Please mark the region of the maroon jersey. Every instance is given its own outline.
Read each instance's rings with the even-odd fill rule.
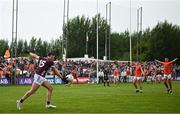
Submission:
[[[44,77],[45,77],[45,75],[49,68],[53,65],[54,65],[54,62],[50,60],[46,59],[48,58],[40,57],[38,63],[37,69],[36,70],[36,74],[40,75]]]

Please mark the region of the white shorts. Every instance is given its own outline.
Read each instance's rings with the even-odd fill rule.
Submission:
[[[136,80],[138,81],[141,80],[142,82],[142,77],[137,77],[135,75],[133,81],[137,81]]]
[[[171,74],[164,74],[163,78],[164,80],[171,79]]]
[[[114,76],[114,82],[118,82],[119,81],[119,77],[118,76]]]
[[[152,81],[155,81],[156,80],[156,76],[152,76]]]
[[[34,77],[34,81],[33,82],[39,85],[42,85],[43,82],[48,80],[44,79],[46,78],[41,76],[42,75],[35,74]]]
[[[148,76],[147,81],[152,81],[152,76]]]
[[[157,77],[158,80],[161,80],[162,76],[163,75],[158,74]]]

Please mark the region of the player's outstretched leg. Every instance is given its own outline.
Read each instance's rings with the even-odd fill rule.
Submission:
[[[16,101],[17,109],[21,110],[23,102],[34,93],[37,91],[40,86],[41,85],[39,85],[35,83],[33,83],[30,90],[26,92],[24,96],[19,100]]]

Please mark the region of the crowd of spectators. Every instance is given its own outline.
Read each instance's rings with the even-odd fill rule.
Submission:
[[[9,79],[13,77],[31,77],[34,75],[36,67],[37,62],[33,59],[29,58],[24,58],[10,59],[12,58],[7,59],[0,57],[0,78],[5,78]],[[67,61],[58,60],[54,62],[56,66],[65,75],[70,74],[74,67],[74,65],[77,69],[78,77],[89,77],[92,83],[96,82],[97,72],[96,74],[96,62],[95,60],[75,61],[71,60]],[[133,76],[134,74],[134,69],[130,67],[130,66],[129,62],[116,62],[118,61],[112,62],[103,61],[99,62],[99,72],[103,72],[106,69],[108,69],[109,79],[112,82],[117,83],[113,80],[116,78],[119,80],[116,80],[118,82],[128,82],[128,76]],[[143,67],[144,73],[144,81],[160,82],[163,75],[163,66],[155,61],[150,61],[152,62],[143,62],[141,63]],[[174,79],[179,76],[180,78],[180,66],[176,64],[174,64],[172,68],[172,74],[174,78]],[[98,73],[99,75],[99,81],[101,81],[102,77],[101,73]],[[46,74],[51,74],[51,71]]]

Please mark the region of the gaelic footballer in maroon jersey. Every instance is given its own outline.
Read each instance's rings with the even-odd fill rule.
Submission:
[[[57,69],[58,68],[53,67],[54,63],[53,61],[55,56],[51,53],[48,54],[47,57],[40,57],[37,55],[33,53],[30,53],[30,56],[38,60],[38,64],[36,72],[34,76],[34,80],[33,82],[30,90],[26,92],[24,96],[19,100],[17,100],[17,107],[20,111],[21,110],[23,102],[34,93],[38,90],[41,85],[47,89],[47,104],[44,106],[47,108],[56,108],[56,106],[55,106],[50,103],[53,89],[50,83],[45,79],[45,75],[48,69],[51,68],[55,75],[56,75],[64,81],[67,81],[65,77],[64,79],[63,77]]]
[[[55,63],[51,60],[46,59],[48,58],[43,57],[39,57],[38,64],[38,68],[37,66],[36,72],[37,74],[42,76],[45,77],[45,75],[49,68],[53,66],[54,64]]]

